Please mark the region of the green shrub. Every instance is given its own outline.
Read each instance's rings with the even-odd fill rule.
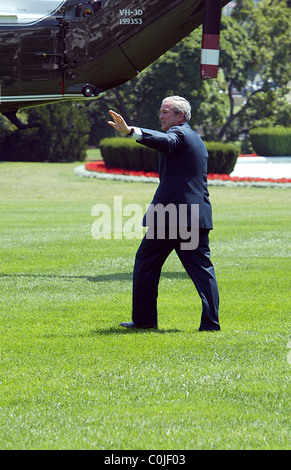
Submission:
[[[230,174],[233,170],[235,166],[238,157],[239,151],[238,147],[235,145],[230,143],[210,142],[205,142],[206,147],[208,151],[209,156],[208,163],[208,174],[212,173],[221,174]]]
[[[100,141],[100,146],[101,154],[106,166],[113,168],[122,168],[128,170],[152,172],[158,172],[159,161],[158,156],[158,152],[149,148],[139,144],[134,140],[121,137],[116,138],[106,138]],[[230,144],[226,144],[210,142],[205,144],[209,153],[208,168],[208,173],[212,173],[229,174],[234,168],[239,152],[237,146]]]
[[[100,141],[100,148],[103,159],[107,167],[120,168],[128,170],[152,172],[158,172],[159,163],[158,152],[154,150],[139,144],[134,140],[121,137],[115,138],[105,138]]]
[[[252,129],[249,133],[252,144],[255,151],[258,155],[265,156],[287,156],[291,155],[291,128],[280,126],[275,127],[261,128]]]

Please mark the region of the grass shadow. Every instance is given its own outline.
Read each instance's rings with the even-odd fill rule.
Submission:
[[[96,275],[95,276],[81,275],[44,274],[26,273],[0,274],[0,278],[28,278],[53,279],[58,279],[61,281],[65,281],[86,280],[90,282],[94,282],[99,283],[103,282],[120,281],[132,281],[132,273],[121,272],[117,273],[113,273]],[[161,278],[175,279],[179,279],[188,278],[187,272],[181,272],[161,272]]]
[[[120,327],[110,327],[108,328],[103,328],[91,330],[91,335],[101,335],[99,336],[106,335],[128,334],[145,333],[165,334],[172,333],[179,333],[183,331],[175,328],[171,329],[162,329],[164,328],[158,329],[135,329]]]

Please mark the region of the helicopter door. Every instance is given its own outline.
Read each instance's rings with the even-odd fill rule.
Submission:
[[[42,26],[40,24],[37,26],[22,28],[20,36],[20,74],[22,86],[36,94],[40,93],[51,94],[60,94],[62,91],[62,79],[63,49],[63,41],[60,27]],[[43,81],[47,82],[45,87]]]
[[[48,96],[57,95],[61,97],[62,93],[64,54],[63,28],[60,16],[51,14],[47,19],[31,22],[32,18],[43,18],[52,8],[57,8],[65,2],[57,0],[23,1],[12,0],[9,2],[0,0],[0,19],[6,17],[5,26],[0,31],[1,50],[0,55],[0,88],[2,99],[9,101],[17,97],[19,102],[44,101]]]
[[[62,68],[63,58],[63,41],[61,35],[60,27],[30,26],[26,27],[0,30],[0,40],[1,44],[0,57],[0,103],[13,101],[17,98],[20,103],[38,100],[43,101],[47,95],[62,95],[62,84],[63,72]]]

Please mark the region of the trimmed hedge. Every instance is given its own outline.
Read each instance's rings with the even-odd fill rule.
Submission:
[[[280,126],[276,127],[260,128],[252,129],[249,133],[253,148],[258,155],[265,156],[291,156],[291,128]]]
[[[206,147],[209,155],[208,164],[208,174],[214,174],[212,173],[221,174],[230,174],[233,170],[235,166],[238,157],[239,151],[238,147],[235,145],[230,143],[210,142],[205,142]]]
[[[106,166],[113,168],[119,168],[136,171],[158,172],[159,164],[159,152],[139,144],[137,144],[135,140],[122,137],[118,137],[116,138],[105,138],[100,141],[100,146],[101,154]]]
[[[119,168],[136,171],[154,172],[158,172],[159,163],[158,152],[142,145],[138,144],[133,140],[121,137],[115,138],[106,138],[100,141],[100,146],[101,154],[106,166],[113,168]],[[236,163],[239,151],[237,146],[233,144],[214,142],[205,143],[209,154],[208,167],[208,173],[227,174],[232,172]]]

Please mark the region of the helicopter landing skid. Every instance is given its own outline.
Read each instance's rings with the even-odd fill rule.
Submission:
[[[19,130],[23,130],[31,128],[40,127],[40,124],[26,124],[22,123],[16,115],[18,111],[19,110],[14,110],[12,111],[7,111],[2,113],[5,117],[9,119],[10,122],[16,126]]]

